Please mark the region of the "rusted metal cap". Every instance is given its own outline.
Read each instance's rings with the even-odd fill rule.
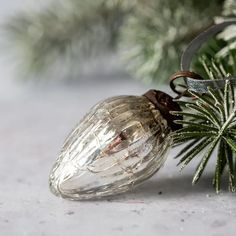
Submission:
[[[173,131],[182,128],[182,125],[174,123],[174,120],[181,119],[182,119],[182,117],[171,114],[170,111],[181,111],[181,109],[179,105],[175,102],[171,96],[161,91],[157,90],[149,90],[142,96],[144,96],[155,105],[155,107],[159,110],[161,114]]]

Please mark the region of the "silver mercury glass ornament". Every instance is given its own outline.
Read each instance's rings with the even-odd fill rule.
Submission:
[[[160,91],[150,90],[142,96],[118,96],[106,99],[94,106],[75,128],[68,137],[65,142],[59,157],[51,170],[49,182],[50,188],[55,195],[74,200],[94,199],[125,192],[132,189],[150,177],[160,169],[166,159],[166,154],[172,143],[170,135],[171,131],[181,127],[174,123],[175,116],[169,113],[170,110],[180,110],[179,105],[175,103],[170,96]]]

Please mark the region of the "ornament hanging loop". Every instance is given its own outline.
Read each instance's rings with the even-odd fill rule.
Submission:
[[[236,23],[236,19],[231,19],[212,26],[201,33],[195,38],[191,41],[183,53],[181,59],[181,71],[177,72],[170,77],[170,86],[173,91],[178,94],[176,99],[182,97],[182,96],[191,97],[190,93],[187,91],[193,91],[199,93],[207,93],[209,87],[216,90],[224,88],[226,80],[230,81],[231,84],[236,84],[236,75],[228,77],[219,78],[214,80],[207,79],[203,79],[201,76],[194,72],[191,72],[190,69],[191,63],[193,58],[196,53],[205,42],[213,36],[220,32],[228,26]],[[185,88],[181,91],[177,90],[174,81],[182,76],[184,79],[185,85],[178,85]]]
[[[181,87],[184,87],[184,89],[185,90],[181,91],[176,88],[177,86],[177,84],[175,82],[177,79],[184,78],[185,84],[186,82],[186,78],[189,78],[197,80],[203,80],[203,78],[198,74],[194,72],[190,71],[177,71],[177,72],[173,74],[170,78],[170,82],[169,84],[172,91],[179,95],[174,99],[178,99],[183,96],[188,97],[192,97],[192,95],[188,92],[188,88],[182,84]]]

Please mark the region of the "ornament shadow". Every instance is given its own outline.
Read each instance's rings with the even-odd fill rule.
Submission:
[[[187,197],[192,197],[198,195],[216,194],[214,189],[212,185],[212,176],[209,172],[209,175],[203,176],[197,185],[192,186],[192,175],[183,175],[170,178],[164,178],[166,177],[158,178],[152,178],[148,180],[142,184],[132,191],[116,196],[107,198],[110,201],[137,201],[154,200],[158,199],[159,200],[164,200],[172,198]],[[222,184],[224,187],[224,180]]]
[[[212,180],[212,176],[209,175],[202,178],[200,182],[196,185],[192,187],[192,176],[186,176],[167,178],[155,179],[151,179],[145,183],[135,190],[136,194],[145,195],[145,197],[152,196],[150,197],[155,197],[163,195],[165,197],[174,197],[184,195],[199,194],[213,192],[211,184]]]

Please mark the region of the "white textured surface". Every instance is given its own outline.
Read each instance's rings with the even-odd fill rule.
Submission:
[[[131,236],[156,235],[210,235],[214,236],[225,235],[229,236],[235,235],[236,227],[236,196],[225,191],[217,196],[211,188],[211,165],[208,173],[197,186],[191,187],[191,177],[194,166],[190,167],[180,174],[176,165],[177,161],[172,158],[173,150],[164,168],[152,178],[147,181],[133,192],[110,198],[102,201],[74,202],[57,198],[50,193],[48,187],[48,175],[52,165],[56,158],[65,137],[87,110],[97,101],[110,96],[122,94],[141,94],[145,92],[146,88],[138,82],[128,79],[100,80],[67,85],[25,85],[11,77],[11,64],[1,63],[0,92],[0,236],[6,236],[41,235],[50,236],[79,235],[83,236],[102,235],[127,235]]]

